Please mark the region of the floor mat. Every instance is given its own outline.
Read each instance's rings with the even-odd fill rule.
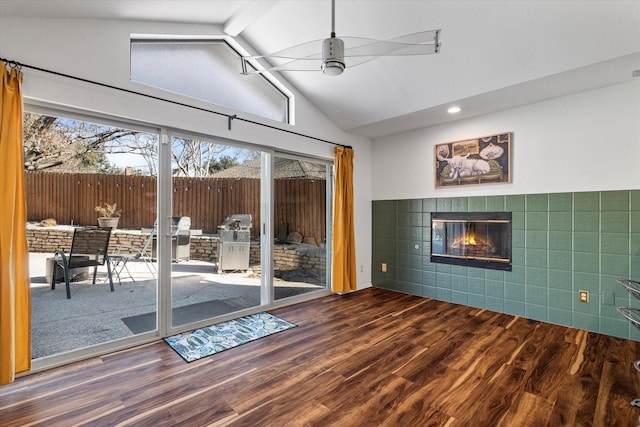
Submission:
[[[261,312],[229,321],[166,338],[165,340],[185,361],[190,362],[246,343],[264,337],[298,326],[265,312]]]

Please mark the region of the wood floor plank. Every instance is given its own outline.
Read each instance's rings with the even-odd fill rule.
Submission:
[[[394,412],[409,393],[411,383],[403,378],[391,374],[375,376],[372,372],[367,372],[352,378],[348,379],[340,389],[342,392],[340,398],[324,396],[320,401],[331,410],[330,414],[315,420],[310,420],[312,425],[322,425],[325,421],[330,425],[379,425]]]
[[[555,402],[550,402],[552,405],[551,409],[547,416],[549,426],[564,426],[587,425],[592,425],[588,420],[581,416],[582,421],[588,421],[585,425],[578,423],[578,410],[583,404],[593,385],[586,377],[581,378],[580,376],[567,374],[561,384],[558,390],[557,397]],[[586,407],[584,412],[587,416],[590,410]],[[542,396],[535,396],[541,399],[547,401]]]
[[[640,373],[632,365],[640,356],[640,343],[475,308],[373,288],[346,295],[334,295],[272,311],[299,327],[187,364],[162,341],[75,363],[17,379],[15,383],[0,388],[0,425],[9,427],[33,425],[62,426],[77,425],[140,426],[323,426],[507,426],[616,426],[637,425],[640,411],[628,403],[640,395]]]
[[[500,427],[524,426],[535,427],[543,427],[547,425],[549,417],[553,404],[542,397],[534,395],[530,393],[522,392],[515,404],[510,407],[505,416],[497,425]]]

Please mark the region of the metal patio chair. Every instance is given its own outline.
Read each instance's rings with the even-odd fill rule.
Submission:
[[[143,261],[152,277],[156,278],[157,270],[151,255],[152,240],[156,234],[156,228],[154,226],[145,242],[144,246],[142,248],[129,245],[118,245],[109,256],[112,267],[112,271],[116,276],[121,285],[121,275],[126,273],[134,283],[135,279],[132,274],[127,265],[131,261]]]
[[[83,227],[74,229],[73,239],[70,252],[68,256],[62,251],[55,252],[54,257],[54,273],[51,280],[51,290],[55,289],[56,277],[56,271],[59,267],[63,270],[67,299],[71,299],[70,284],[71,269],[94,267],[93,278],[93,284],[96,284],[97,268],[106,264],[108,277],[111,291],[114,291],[112,276],[111,265],[108,253],[108,248],[111,232],[111,227]]]

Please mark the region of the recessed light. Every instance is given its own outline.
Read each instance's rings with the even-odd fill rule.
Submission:
[[[448,113],[453,114],[458,113],[462,110],[461,107],[455,106],[451,106],[447,111]]]

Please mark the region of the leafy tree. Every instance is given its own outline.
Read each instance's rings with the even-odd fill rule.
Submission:
[[[228,155],[224,155],[216,159],[209,164],[209,174],[213,174],[217,172],[221,171],[240,164],[236,157]]]

